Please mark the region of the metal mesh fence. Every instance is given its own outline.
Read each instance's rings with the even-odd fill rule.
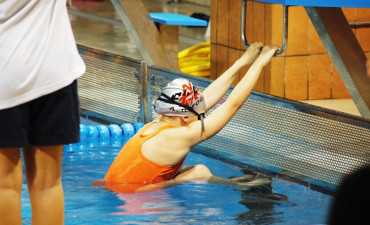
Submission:
[[[352,172],[360,166],[370,163],[369,146],[370,148],[370,130],[345,123],[338,122],[306,113],[298,112],[294,110],[275,106],[257,100],[249,99],[225,128],[215,138],[201,144],[207,145],[210,148],[214,149],[259,162],[327,182],[333,184],[338,184],[343,175]]]
[[[124,58],[93,50],[84,48],[81,55],[86,65],[86,73],[78,81],[79,94],[81,109],[98,113],[124,121],[133,123],[140,120],[140,103],[141,91],[139,77],[141,74],[141,62]]]
[[[207,150],[210,154],[221,153],[228,153],[236,157],[242,162],[244,158],[250,163],[254,163],[259,166],[263,165],[270,170],[272,166],[278,168],[278,172],[287,171],[318,180],[331,184],[338,184],[344,175],[352,172],[362,166],[370,163],[370,121],[344,117],[334,112],[326,112],[320,108],[309,107],[299,103],[280,99],[261,94],[252,93],[248,100],[228,124],[216,135],[210,139],[199,144],[196,148]],[[148,67],[148,77],[150,81],[149,95],[152,102],[159,94],[161,89],[170,81],[180,76],[190,80],[202,90],[209,85],[211,81],[197,78],[151,66]],[[158,116],[149,108],[154,117]],[[217,104],[214,109],[221,105]],[[229,96],[225,95],[224,100]]]
[[[331,184],[337,185],[343,176],[364,165],[370,164],[370,124],[369,120],[319,108],[258,93],[253,93],[243,106],[223,130],[210,139],[195,147],[211,154],[222,154],[229,155],[241,162],[246,162],[267,168],[279,173],[290,173]],[[180,77],[188,79],[202,90],[208,86],[212,81],[183,74],[153,66],[149,66],[142,71],[140,62],[124,58],[101,53],[91,52],[93,50],[84,49],[82,56],[87,66],[87,72],[79,81],[79,92],[82,108],[96,112],[115,118],[119,118],[131,122],[143,121],[143,114],[147,115],[145,120],[150,121],[158,116],[153,111],[152,103],[166,84],[173,79]],[[143,108],[143,104],[148,108]]]

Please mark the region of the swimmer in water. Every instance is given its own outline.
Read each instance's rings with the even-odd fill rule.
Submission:
[[[205,165],[186,166],[182,167],[183,162],[193,146],[213,136],[221,130],[230,120],[247,99],[257,81],[263,67],[267,65],[278,49],[276,46],[265,46],[261,43],[253,43],[243,55],[221,76],[209,85],[202,94],[190,81],[183,79],[176,79],[167,84],[160,95],[154,103],[154,110],[161,115],[158,119],[146,125],[132,138],[126,143],[110,167],[103,180],[94,182],[94,186],[103,186],[115,192],[131,193],[141,191],[147,191],[170,186],[193,180],[202,180],[233,185],[253,186],[266,183],[266,179],[233,178],[229,179],[214,176]],[[236,86],[225,102],[206,117],[205,112],[216,105],[228,90],[237,76],[237,72],[247,65],[251,65],[248,71]]]

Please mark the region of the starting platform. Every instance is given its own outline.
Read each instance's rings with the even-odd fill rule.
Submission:
[[[370,1],[360,0],[271,0],[252,0],[260,2],[283,5],[284,9],[283,28],[283,39],[280,50],[277,54],[283,54],[287,41],[288,25],[288,7],[293,6],[303,6],[315,28],[332,61],[339,73],[346,87],[362,116],[370,119],[370,80],[366,75],[366,56],[350,26],[341,8],[347,7],[354,8],[370,8]],[[247,49],[249,45],[245,37],[245,27],[247,0],[242,0],[242,13],[241,24],[242,42]]]
[[[344,8],[348,7],[353,8],[370,8],[370,1],[362,0],[254,0],[260,2],[278,4],[290,6],[294,6],[315,7],[337,7]]]
[[[167,13],[149,13],[141,0],[111,0],[111,1],[124,25],[128,30],[131,37],[146,62],[172,70],[179,71],[177,53],[178,55],[178,48],[179,26],[207,26],[207,21],[202,20],[179,14]]]
[[[200,26],[204,27],[208,25],[207,21],[198,19],[191,17],[179,14],[173,13],[149,13],[150,16],[153,21],[153,22],[168,25],[188,26]]]

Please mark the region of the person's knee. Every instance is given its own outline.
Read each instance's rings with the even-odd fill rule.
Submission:
[[[212,175],[210,171],[205,165],[199,164],[194,166],[193,166],[189,169],[181,173],[175,177],[175,179],[180,180],[184,180],[189,181],[187,180],[202,179],[207,179],[211,177]]]
[[[21,173],[16,173],[18,174],[13,174],[4,178],[0,178],[0,189],[3,190],[12,190],[20,193],[22,188],[23,178]]]
[[[25,154],[26,170],[27,182],[30,189],[37,189],[41,190],[50,188],[61,185],[61,150],[55,147],[30,147],[26,149]]]
[[[40,170],[35,173],[27,173],[27,179],[28,187],[31,189],[45,190],[53,187],[61,185],[61,179],[60,174],[58,174]]]
[[[212,174],[209,169],[209,168],[202,164],[198,164],[193,167],[194,172],[200,176],[201,177],[207,178],[212,176]]]
[[[21,192],[23,180],[23,175],[19,152],[18,154],[15,150],[8,150],[0,149],[0,189],[6,190],[12,190],[17,192]]]

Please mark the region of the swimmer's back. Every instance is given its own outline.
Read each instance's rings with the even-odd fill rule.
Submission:
[[[157,134],[166,129],[172,128],[169,126],[164,126],[160,128],[154,132],[150,133],[146,132],[154,123],[150,123],[143,128],[132,138],[127,142],[115,159],[105,176],[104,180],[106,181],[118,183],[147,183],[145,184],[162,182],[171,179],[177,171],[181,166],[185,158],[184,158],[179,162],[175,165],[162,165],[154,162],[148,159],[141,151],[143,143]]]

